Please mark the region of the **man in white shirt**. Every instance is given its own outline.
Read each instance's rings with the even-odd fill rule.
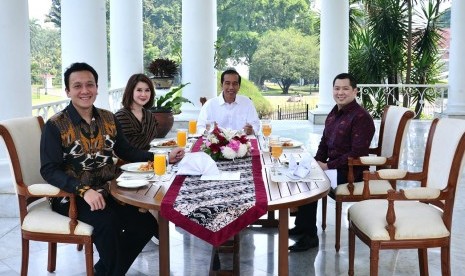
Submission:
[[[221,79],[222,93],[216,97],[209,100],[203,105],[200,111],[197,124],[200,131],[205,131],[207,124],[217,123],[219,127],[237,130],[244,130],[247,135],[253,134],[254,132],[259,130],[260,124],[257,112],[253,103],[247,96],[237,95],[239,91],[241,82],[241,78],[237,71],[230,69],[222,72]]]

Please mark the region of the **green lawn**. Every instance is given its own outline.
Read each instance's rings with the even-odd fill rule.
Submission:
[[[33,85],[31,90],[32,102],[32,106],[37,105],[58,101],[65,99],[65,98],[61,96],[56,96],[62,93],[60,91],[59,89],[54,89],[50,91],[50,94],[45,95],[41,89],[40,93],[39,94],[40,85]]]

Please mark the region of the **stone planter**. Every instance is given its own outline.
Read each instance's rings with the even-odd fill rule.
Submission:
[[[170,89],[173,83],[174,78],[168,77],[153,77],[152,79],[155,89]]]

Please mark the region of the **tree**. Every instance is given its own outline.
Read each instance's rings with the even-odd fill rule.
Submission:
[[[161,57],[172,59],[181,64],[181,51],[182,23],[181,0],[143,0],[144,42],[144,63],[146,64],[155,59]]]
[[[254,61],[251,65],[250,70],[262,80],[271,78],[276,79],[284,94],[288,94],[289,86],[300,79],[311,79],[318,78],[319,56],[319,49],[316,42],[316,37],[306,36],[294,29],[285,29],[287,30],[270,31],[264,34],[260,40],[256,51],[253,57]]]
[[[61,0],[52,0],[51,8],[50,8],[49,12],[46,16],[45,22],[50,22],[54,23],[55,27],[60,28],[61,28]]]
[[[222,42],[222,46],[225,50],[219,54],[221,59],[231,58],[238,62],[245,57],[245,64],[252,64],[252,58],[257,48],[261,36],[266,32],[272,30],[285,29],[293,27],[299,30],[306,35],[315,34],[315,28],[316,16],[310,9],[309,1],[305,0],[262,0],[258,1],[240,0],[225,0],[223,1],[218,1],[218,37]],[[230,56],[220,56],[225,53],[230,53]]]
[[[57,76],[57,75],[61,74],[61,39],[59,30],[55,29],[43,28],[38,23],[36,19],[30,21],[31,59],[31,75],[33,84],[41,84],[44,80],[44,75],[49,74]],[[55,78],[56,81],[61,81],[61,78]]]
[[[422,8],[412,7],[417,1],[391,0],[365,0],[366,16],[362,18],[360,26],[350,38],[349,53],[349,63],[350,71],[356,74],[360,83],[387,83],[392,84],[405,83],[411,80],[419,84],[425,84],[427,80],[431,82],[435,79],[434,75],[438,73],[437,69],[440,65],[440,60],[438,54],[439,29],[438,24],[440,20],[439,6],[441,1],[437,0],[421,1]],[[399,92],[397,88],[392,95],[387,96],[382,93],[376,93],[376,95],[363,95],[363,99],[366,106],[375,116],[380,113],[384,104],[397,104],[399,100]],[[425,100],[430,100],[421,95],[421,91],[414,95],[404,94],[403,102],[405,106],[417,102],[416,111],[420,111]],[[416,26],[411,30],[409,26]],[[409,16],[413,10],[413,15]]]

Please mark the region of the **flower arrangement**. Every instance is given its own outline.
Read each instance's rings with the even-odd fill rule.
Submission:
[[[249,141],[246,137],[246,135],[242,134],[235,130],[225,129],[215,126],[212,132],[208,134],[206,138],[202,147],[203,151],[211,156],[213,160],[226,159],[230,159],[241,158],[246,156],[250,153],[251,145]]]

